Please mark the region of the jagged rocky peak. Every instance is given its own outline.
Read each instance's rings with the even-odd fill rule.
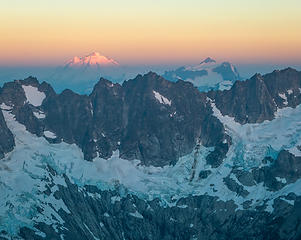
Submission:
[[[51,142],[57,142],[62,140],[68,143],[75,143],[81,147],[86,160],[91,160],[97,156],[107,158],[111,156],[114,150],[119,149],[121,157],[128,159],[139,159],[145,165],[163,166],[176,163],[179,157],[191,152],[195,145],[197,140],[201,138],[204,145],[209,146],[221,143],[224,137],[222,125],[215,119],[207,116],[212,114],[211,105],[207,103],[205,95],[201,93],[189,82],[180,81],[173,83],[153,72],[143,75],[139,75],[134,79],[124,82],[122,86],[101,78],[95,86],[93,91],[89,96],[77,94],[68,89],[59,94],[53,94],[47,95],[39,91],[41,85],[36,85],[35,96],[42,97],[28,104],[21,84],[20,88],[22,99],[21,107],[13,111],[18,121],[25,125],[28,131],[39,136],[44,136]],[[51,138],[47,137],[49,132],[53,133]],[[221,154],[221,158],[225,155]]]
[[[220,165],[232,141],[225,133],[223,125],[213,116],[212,107],[207,97],[211,99],[222,114],[232,116],[240,123],[250,123],[273,119],[277,109],[287,106],[297,106],[300,102],[300,73],[292,69],[287,69],[262,76],[257,74],[247,81],[237,81],[231,89],[226,91],[212,91],[206,94],[199,91],[189,82],[180,80],[175,83],[167,80],[153,72],[138,76],[119,85],[102,78],[98,82],[89,96],[77,94],[68,89],[57,95],[49,85],[45,83],[40,84],[35,78],[30,78],[5,84],[1,92],[0,98],[7,105],[11,104],[17,120],[26,126],[27,130],[39,136],[45,136],[45,132],[52,132],[54,137],[50,140],[55,142],[63,140],[69,143],[75,143],[82,148],[86,160],[91,160],[97,156],[109,158],[115,150],[119,149],[121,157],[128,159],[140,159],[144,165],[162,166],[176,163],[179,157],[191,152],[198,140],[206,147],[214,146],[215,150],[207,156],[207,162],[215,167]],[[30,97],[30,93],[34,93],[35,98]],[[26,86],[31,87],[26,91]]]
[[[214,63],[215,63],[217,62],[213,59],[209,57],[207,57],[207,58],[203,60],[200,64]]]
[[[201,110],[204,106],[200,103],[205,99],[190,83],[179,82],[175,83],[170,82],[153,72],[150,72],[144,75],[139,75],[134,79],[125,82],[122,86],[124,90],[124,124],[126,128],[123,134],[121,145],[121,152],[123,157],[132,159],[136,158],[141,159],[143,163],[147,165],[164,166],[176,162],[178,157],[191,150],[198,136],[200,125],[200,118],[194,117],[201,114]],[[189,119],[193,122],[199,122],[193,126],[189,126],[185,124]],[[190,105],[187,101],[196,103]],[[178,147],[182,144],[182,148]]]
[[[120,85],[119,83],[113,83],[113,82],[102,77],[101,77],[98,82],[94,85],[92,93],[98,89],[106,89],[108,90],[117,86],[121,86]]]
[[[237,122],[244,123],[251,123],[262,122],[265,120],[272,120],[275,116],[275,112],[279,109],[286,107],[295,107],[301,103],[301,73],[291,68],[290,68],[279,71],[275,71],[271,73],[263,75],[259,74],[255,74],[251,79],[244,81],[237,81],[230,90],[222,91],[212,91],[208,93],[209,97],[215,100],[215,104],[219,108],[223,115],[228,115],[234,117]]]
[[[1,93],[1,97],[2,101],[8,105],[10,105],[22,107],[27,103],[33,106],[37,107],[41,105],[43,100],[48,96],[56,94],[51,85],[45,82],[39,83],[37,78],[31,76],[23,80],[16,80],[12,82],[5,83],[2,89]]]

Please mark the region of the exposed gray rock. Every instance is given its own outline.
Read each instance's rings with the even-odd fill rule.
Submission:
[[[211,171],[209,170],[202,170],[201,172],[200,170],[199,177],[201,179],[206,179],[211,173]]]
[[[4,153],[5,154],[13,150],[15,143],[13,135],[9,129],[8,128],[5,121],[1,109],[0,111],[0,159],[4,157]]]
[[[254,179],[257,183],[263,182],[271,190],[276,191],[282,188],[286,185],[294,182],[301,177],[301,157],[297,157],[285,150],[282,150],[278,155],[278,157],[272,162],[270,166],[266,166],[262,168],[257,168],[252,170],[252,172]]]
[[[220,91],[212,91],[208,93],[208,96],[214,100],[217,107],[223,115],[228,115],[234,117],[236,121],[243,124],[248,123],[257,123],[273,119],[275,111],[279,108],[288,107],[295,107],[301,103],[301,94],[300,90],[301,86],[301,72],[288,68],[283,70],[264,75],[256,74],[251,79],[244,81],[236,81],[232,88],[230,90]]]
[[[201,93],[190,83],[182,81],[175,83],[170,82],[152,72],[143,76],[139,74],[135,79],[124,82],[122,86],[101,78],[94,88],[90,96],[76,94],[70,90],[66,90],[59,94],[54,93],[53,89],[45,83],[39,84],[35,78],[30,78],[5,84],[1,96],[4,102],[13,107],[12,112],[18,121],[26,126],[27,130],[39,136],[43,136],[44,131],[50,131],[57,135],[55,139],[46,139],[53,144],[62,141],[69,143],[76,143],[83,151],[86,160],[91,160],[97,156],[104,158],[109,158],[115,150],[119,149],[121,157],[127,159],[140,159],[144,165],[163,166],[177,163],[178,158],[191,152],[195,146],[198,138],[204,146],[216,147],[208,157],[208,162],[213,166],[217,167],[222,161],[230,145],[222,143],[226,138],[230,144],[231,139],[225,134],[223,126],[218,119],[212,116],[212,109],[206,98],[205,94]],[[36,107],[27,102],[22,85],[29,85],[37,87],[39,91],[44,92],[46,96],[41,106]],[[156,94],[170,101],[168,105],[157,99]],[[41,111],[46,116],[41,119],[36,117],[34,113]]]
[[[151,240],[162,239],[230,239],[299,239],[301,232],[300,222],[301,218],[301,198],[292,194],[277,198],[273,205],[274,211],[270,213],[266,212],[263,207],[251,210],[238,210],[233,201],[220,201],[217,197],[205,196],[194,196],[182,198],[172,207],[162,207],[159,200],[147,201],[130,194],[120,198],[118,191],[101,191],[93,186],[86,186],[80,190],[65,177],[67,187],[59,185],[58,189],[55,193],[55,198],[62,199],[70,212],[69,214],[61,209],[57,212],[65,222],[56,229],[52,226],[41,222],[37,222],[35,227],[45,234],[46,239],[60,239],[63,234],[65,239],[109,239],[121,240],[126,239],[147,239]],[[25,239],[43,239],[35,233],[33,229],[25,227],[20,230],[20,236]],[[294,206],[284,200],[294,198]],[[116,196],[118,200],[112,201]],[[99,197],[94,197],[96,193]]]
[[[232,171],[236,176],[238,180],[242,185],[247,186],[254,186],[256,184],[254,180],[254,177],[252,173],[248,171],[240,170],[234,168]]]
[[[250,193],[246,190],[245,190],[243,186],[238,183],[233,179],[229,176],[228,175],[225,179],[224,177],[224,182],[228,188],[230,190],[236,193],[237,193],[237,195],[245,197]]]

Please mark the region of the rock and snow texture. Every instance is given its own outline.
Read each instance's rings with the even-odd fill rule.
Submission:
[[[286,202],[290,206],[294,206],[295,202],[294,198],[286,198],[290,193],[301,196],[300,179],[288,184],[284,177],[275,177],[278,182],[286,185],[277,192],[268,190],[263,184],[249,186],[243,185],[231,171],[235,166],[247,170],[250,166],[260,167],[262,163],[254,161],[263,156],[249,158],[242,154],[250,152],[242,146],[239,152],[235,150],[240,146],[238,140],[246,144],[251,141],[254,145],[260,137],[244,135],[243,132],[247,133],[249,127],[240,125],[230,118],[221,115],[219,111],[214,107],[214,113],[226,126],[234,140],[234,144],[229,152],[225,161],[219,168],[213,168],[207,164],[205,157],[213,150],[199,145],[191,154],[181,158],[175,166],[157,167],[149,167],[141,166],[139,160],[131,161],[121,159],[117,150],[110,159],[95,158],[92,162],[84,161],[81,150],[75,145],[70,145],[65,143],[51,144],[42,138],[28,133],[24,126],[16,121],[10,110],[3,110],[4,117],[16,140],[16,148],[0,163],[0,187],[1,191],[0,202],[0,230],[7,232],[9,236],[17,236],[20,228],[32,229],[37,235],[46,237],[50,233],[45,229],[36,227],[35,223],[45,223],[55,230],[53,234],[63,234],[67,222],[65,217],[78,210],[70,202],[68,195],[61,195],[61,191],[71,191],[70,183],[79,188],[79,193],[73,192],[72,195],[82,194],[91,200],[85,202],[101,201],[103,191],[119,189],[121,195],[113,195],[107,204],[120,204],[127,200],[130,193],[147,202],[159,198],[159,205],[165,209],[170,207],[176,211],[185,212],[203,210],[189,200],[193,196],[217,197],[218,201],[228,203],[220,210],[219,208],[209,211],[226,211],[235,215],[237,210],[243,210],[247,201],[249,205],[248,209],[253,209],[261,206],[267,213],[272,214],[279,201]],[[297,109],[283,109],[276,120],[264,124],[263,129],[268,130],[277,126],[283,126],[276,121],[292,120],[298,124],[294,119],[301,111],[299,106]],[[136,221],[146,221],[143,215],[147,212],[137,203],[132,205],[125,214]],[[108,224],[106,219],[111,219],[112,213],[104,208],[100,225],[104,228]],[[239,186],[247,192],[247,196],[238,195],[228,184],[229,180],[235,186]],[[98,231],[90,223],[85,224],[89,234],[101,239]],[[193,169],[198,173],[205,170],[209,172],[208,177],[202,179],[198,174],[190,179]],[[290,134],[281,140],[284,146],[291,143],[294,134]],[[193,229],[194,225],[189,221],[181,223]],[[153,212],[154,202],[151,206],[147,206],[147,211]],[[86,190],[87,185],[91,186],[93,193]],[[244,162],[238,162],[234,159],[242,159]],[[262,128],[258,123],[254,127]],[[216,202],[213,197],[210,202]],[[234,134],[243,134],[238,137]],[[91,207],[85,204],[86,209]],[[99,190],[93,190],[92,186]]]
[[[39,119],[43,119],[47,116],[41,111],[36,111],[38,112],[33,112],[34,116]]]
[[[233,117],[223,114],[216,101],[221,98],[200,92],[190,84],[185,82],[171,83],[151,73],[128,82],[121,86],[102,79],[91,96],[81,96],[70,91],[44,99],[43,104],[36,107],[32,104],[26,104],[21,81],[12,86],[1,89],[4,93],[20,89],[20,104],[16,101],[9,105],[1,103],[1,116],[15,138],[15,147],[0,160],[0,237],[9,238],[20,236],[24,239],[32,239],[37,236],[58,239],[113,239],[142,239],[147,236],[152,239],[225,239],[230,235],[234,237],[259,237],[269,239],[298,239],[301,231],[298,221],[301,217],[301,158],[300,123],[301,107],[298,101],[292,106],[292,99],[299,98],[299,85],[281,87],[273,96],[279,107],[271,120],[265,115],[265,121],[240,123]],[[203,134],[209,127],[215,130],[200,137],[199,133],[191,151],[181,156],[172,164],[164,159],[173,142],[186,135],[180,131],[174,136],[170,134],[179,128],[186,133],[197,124],[204,128],[193,130]],[[117,128],[124,119],[135,122],[130,128],[132,134],[126,137],[140,136],[137,142],[132,140],[126,149],[123,137],[118,138],[118,131],[125,133],[124,129]],[[85,162],[84,156],[90,149],[82,146],[97,147],[90,152],[106,147],[112,142],[112,154],[103,157],[98,154]],[[91,130],[92,116],[98,123],[117,122],[105,128],[94,128],[87,141],[76,141],[72,139],[87,139],[86,127]],[[150,152],[141,152],[149,158],[138,160],[139,154],[132,149],[138,144],[138,150],[148,148]],[[143,126],[152,126],[153,120],[160,121],[157,125],[164,135],[155,135],[156,128],[148,129]],[[226,152],[219,163],[214,165],[207,161],[211,154],[215,160],[222,152]],[[288,105],[284,107],[279,93],[286,92]],[[243,87],[236,90],[239,99],[243,99]],[[160,151],[164,153],[162,158],[151,158]],[[129,160],[124,157],[128,149],[132,151]],[[201,118],[211,120],[208,122],[192,122]],[[133,113],[126,118],[123,109]],[[204,146],[209,140],[218,144]],[[3,95],[1,100],[9,101],[9,96]],[[257,84],[263,82],[262,78],[253,80]],[[171,152],[185,145],[181,142]],[[178,122],[184,125],[163,125]],[[239,109],[248,115],[252,112]],[[112,139],[110,129],[115,131]],[[218,138],[209,138],[216,135],[222,136]],[[59,138],[67,141],[56,142]],[[122,102],[125,95],[128,101]],[[164,139],[165,145],[159,145]],[[127,109],[128,103],[133,107]]]
[[[279,98],[280,96],[283,100],[283,104],[285,105],[288,105],[287,97],[286,97],[285,93],[279,93]]]
[[[23,91],[24,89],[25,95],[26,97],[28,102],[34,106],[37,107],[41,105],[46,96],[44,92],[40,92],[37,88],[29,85],[22,85]]]
[[[162,104],[169,105],[170,107],[171,103],[171,100],[170,100],[163,96],[158,92],[154,90],[153,91],[154,95],[157,100]]]
[[[190,66],[184,66],[172,71],[167,71],[162,75],[167,79],[173,81],[181,80],[188,81],[192,83],[202,91],[217,90],[222,90],[231,88],[234,82],[241,79],[240,75],[234,65],[228,62],[217,62],[211,58],[207,58],[198,65]]]

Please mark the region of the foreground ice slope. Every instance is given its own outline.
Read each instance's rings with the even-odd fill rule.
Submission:
[[[141,166],[138,161],[131,161],[120,159],[117,150],[109,160],[96,158],[91,162],[84,161],[82,152],[77,146],[64,143],[56,144],[50,144],[42,137],[38,137],[26,131],[25,127],[16,121],[8,106],[5,106],[2,111],[8,126],[12,131],[15,137],[16,147],[1,163],[0,179],[1,183],[0,211],[1,215],[0,228],[10,235],[17,235],[20,228],[25,227],[32,228],[40,236],[47,236],[34,226],[41,222],[52,225],[56,232],[64,231],[64,221],[60,215],[61,211],[71,213],[63,200],[55,195],[60,186],[67,187],[66,178],[81,189],[88,185],[94,186],[103,191],[110,189],[126,189],[126,193],[130,193],[148,201],[159,197],[161,206],[170,207],[187,208],[187,204],[181,204],[181,198],[186,198],[191,195],[205,195],[218,197],[219,200],[224,201],[234,200],[236,211],[243,208],[243,203],[252,199],[251,208],[265,206],[263,211],[273,212],[274,199],[279,198],[293,206],[295,201],[286,199],[287,194],[292,193],[301,195],[300,180],[286,185],[277,192],[269,190],[262,183],[255,186],[243,186],[250,193],[246,196],[240,196],[225,185],[224,179],[229,175],[236,183],[241,185],[234,174],[230,175],[233,167],[240,167],[246,169],[253,167],[263,167],[262,160],[269,152],[271,147],[276,155],[283,148],[296,153],[298,144],[301,110],[300,105],[295,109],[288,108],[278,111],[276,119],[259,124],[240,125],[229,117],[221,115],[218,109],[214,106],[214,113],[225,125],[233,140],[233,144],[223,164],[215,169],[206,163],[205,157],[212,150],[197,144],[193,153],[181,158],[176,165],[162,168]],[[211,171],[210,177],[204,179],[193,175],[193,171],[199,172],[202,170]],[[119,190],[118,195],[112,198],[112,202],[127,196],[123,190]],[[94,198],[101,198],[100,194],[85,193]],[[137,211],[134,216],[141,219],[141,214]],[[279,178],[280,182],[285,180]]]

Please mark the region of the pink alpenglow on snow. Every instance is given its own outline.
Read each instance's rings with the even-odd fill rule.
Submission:
[[[101,54],[97,52],[94,52],[89,55],[83,57],[79,57],[75,56],[73,59],[69,60],[66,64],[66,66],[74,67],[91,66],[99,66],[104,67],[113,66],[118,66],[119,64],[119,63],[112,59],[102,55]]]

